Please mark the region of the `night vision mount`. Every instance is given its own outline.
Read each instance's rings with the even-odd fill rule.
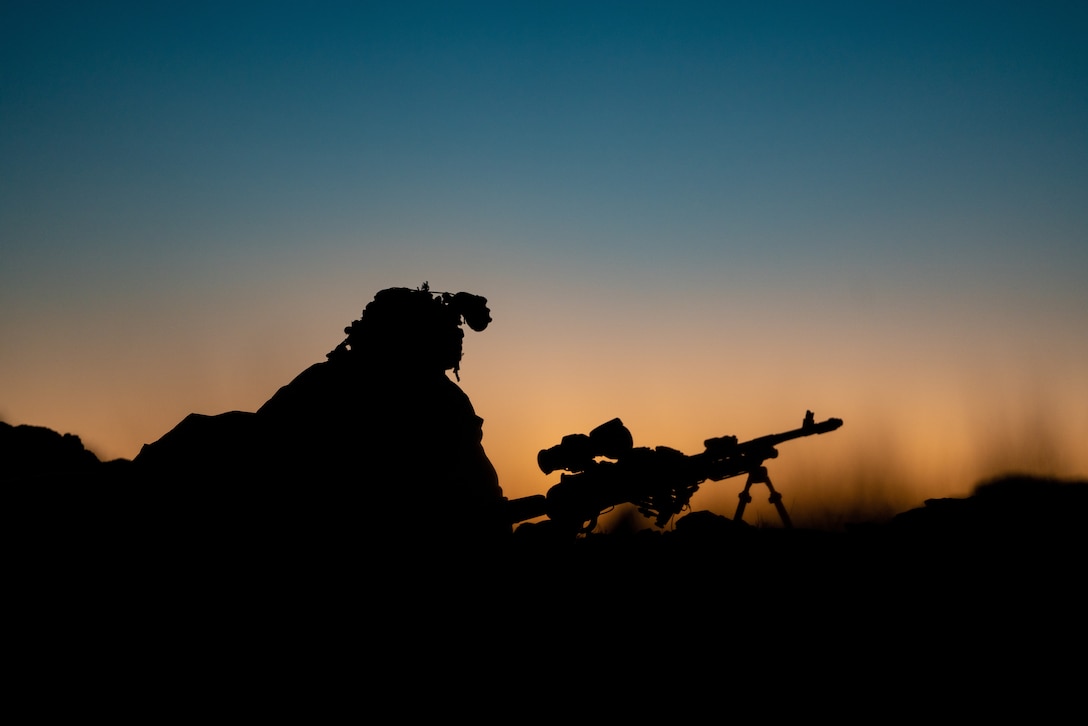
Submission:
[[[453,313],[463,320],[473,331],[479,332],[484,330],[492,321],[486,298],[481,296],[465,292],[456,293],[431,291],[428,282],[424,282],[420,288],[421,292],[430,293]]]

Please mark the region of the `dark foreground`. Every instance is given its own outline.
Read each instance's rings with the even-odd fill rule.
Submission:
[[[930,502],[889,522],[864,524],[839,532],[752,528],[711,513],[692,513],[671,531],[558,540],[519,535],[485,546],[400,532],[375,538],[356,512],[299,502],[234,508],[215,497],[55,486],[13,506],[7,584],[9,662],[18,664],[12,685],[48,712],[75,699],[82,712],[136,715],[276,714],[299,721],[330,720],[346,706],[357,716],[387,709],[442,720],[472,714],[478,721],[538,715],[616,717],[616,708],[643,718],[708,701],[726,711],[739,698],[836,715],[847,705],[883,712],[930,697],[977,715],[1015,701],[1039,711],[1077,699],[1085,637],[1086,484],[1013,477],[967,499]],[[1020,509],[1025,488],[1053,503],[1058,518],[1034,524]]]
[[[550,613],[576,605],[580,611],[607,610],[606,621],[664,612],[712,612],[757,618],[766,611],[863,613],[848,622],[893,612],[944,617],[967,616],[966,607],[988,608],[1012,601],[1024,607],[1080,602],[1088,535],[1088,482],[1009,477],[980,487],[970,498],[930,500],[885,522],[858,523],[838,532],[803,529],[757,528],[704,510],[681,517],[672,530],[554,537],[524,524],[507,538],[478,541],[455,531],[440,534],[412,530],[410,524],[360,515],[360,501],[338,498],[331,487],[321,496],[303,497],[280,489],[229,497],[215,491],[48,484],[32,489],[9,487],[13,563],[34,586],[23,592],[49,593],[51,606],[95,608],[115,600],[168,607],[188,599],[333,612],[400,602],[391,616],[414,611],[413,602],[434,611],[474,602],[491,617]],[[1046,521],[1024,514],[1024,502],[1048,502]]]
[[[849,716],[847,706],[863,704],[868,718],[932,696],[945,716],[953,696],[962,715],[978,718],[982,708],[1027,701],[1033,715],[1080,698],[1085,631],[1088,482],[1013,476],[982,486],[971,497],[928,501],[885,522],[859,523],[843,531],[754,528],[710,512],[688,513],[669,531],[551,538],[530,527],[499,540],[475,543],[455,529],[442,535],[416,530],[402,513],[377,510],[343,480],[241,487],[128,481],[129,462],[100,462],[72,435],[0,424],[4,474],[6,653],[16,675],[7,684],[45,715],[72,704],[85,713],[251,717],[262,710],[309,723],[346,698],[355,716],[395,710],[406,717],[523,719],[549,711],[608,719],[633,706],[639,719],[688,713],[688,698],[710,696],[719,712],[743,700],[778,713],[785,703],[824,717]],[[208,704],[224,698],[234,710]]]

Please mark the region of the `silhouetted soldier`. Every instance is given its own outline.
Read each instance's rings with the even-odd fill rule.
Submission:
[[[257,413],[300,439],[305,460],[295,462],[302,472],[312,468],[360,490],[359,527],[377,526],[403,537],[447,535],[472,538],[510,532],[497,475],[482,446],[482,424],[465,393],[446,373],[452,369],[458,375],[462,353],[462,318],[473,330],[483,330],[491,320],[485,298],[464,293],[431,293],[425,284],[421,289],[393,288],[380,291],[358,319],[345,329],[348,338],[327,356],[327,362],[313,365],[271,398]]]
[[[426,284],[421,289],[393,288],[380,291],[358,319],[345,329],[347,340],[280,390],[254,414],[235,412],[214,417],[191,416],[157,443],[145,447],[138,458],[156,463],[157,471],[217,471],[217,478],[241,483],[243,490],[275,501],[272,517],[311,533],[325,527],[363,536],[375,534],[405,542],[424,539],[430,542],[486,542],[511,533],[496,472],[482,447],[482,423],[466,395],[446,372],[458,374],[462,351],[462,320],[474,330],[483,330],[491,320],[485,298],[465,293],[432,293]]]

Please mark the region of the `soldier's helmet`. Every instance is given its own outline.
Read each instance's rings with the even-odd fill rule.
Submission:
[[[383,364],[411,369],[439,367],[443,370],[453,370],[457,374],[462,353],[461,344],[463,337],[462,322],[477,332],[484,330],[491,321],[486,298],[468,293],[432,292],[426,283],[418,289],[398,287],[381,290],[365,308],[361,318],[344,329],[348,337],[328,355],[329,360],[353,359],[375,364]]]

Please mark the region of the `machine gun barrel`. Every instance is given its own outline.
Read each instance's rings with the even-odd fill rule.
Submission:
[[[842,426],[843,420],[836,418],[830,418],[817,423],[812,412],[808,411],[800,428],[780,433],[767,435],[744,442],[738,443],[735,437],[729,436],[709,439],[704,442],[705,451],[691,457],[705,474],[705,479],[717,481],[747,473],[767,460],[778,457],[777,446],[782,443],[799,438],[825,433],[836,430]]]

